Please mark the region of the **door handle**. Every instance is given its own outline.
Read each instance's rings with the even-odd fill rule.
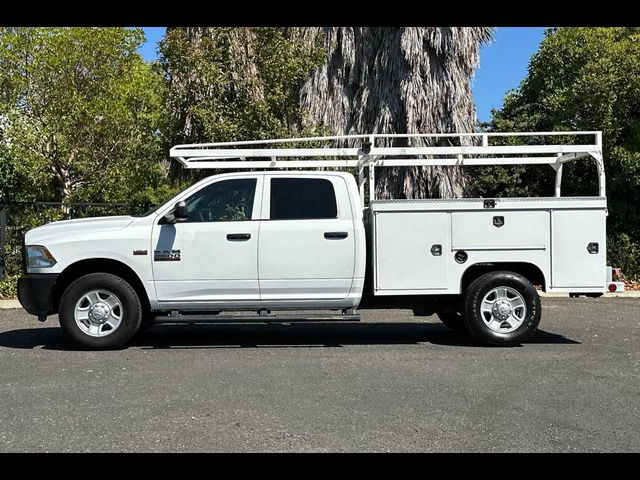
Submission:
[[[323,236],[327,239],[343,239],[348,237],[348,232],[325,232]]]
[[[250,239],[251,238],[251,234],[247,233],[232,233],[226,235],[227,240],[234,241],[234,240],[245,241]]]

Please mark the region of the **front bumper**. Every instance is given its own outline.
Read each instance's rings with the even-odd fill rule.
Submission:
[[[52,305],[52,296],[53,290],[58,274],[28,274],[20,277],[18,281],[18,298],[23,308],[30,314],[40,317],[46,317],[51,311]]]

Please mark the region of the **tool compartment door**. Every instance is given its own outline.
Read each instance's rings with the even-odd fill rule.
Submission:
[[[466,212],[452,212],[452,242],[454,250],[494,250],[543,249],[548,248],[549,240],[549,214],[545,211],[529,211],[482,210]]]
[[[604,289],[606,281],[606,237],[605,233],[606,211],[599,210],[556,210],[552,212],[552,279],[553,287],[559,288],[566,287],[574,287]],[[597,253],[589,253],[590,248],[594,252],[594,247],[589,248],[590,244],[597,244]]]
[[[449,213],[437,212],[376,212],[375,217],[376,281],[375,290],[424,290],[447,289],[447,259],[450,255]]]

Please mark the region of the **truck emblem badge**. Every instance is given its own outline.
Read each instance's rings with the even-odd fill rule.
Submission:
[[[154,261],[181,261],[181,250],[154,250]]]
[[[146,250],[133,250],[133,255],[147,255],[148,251]]]
[[[493,219],[493,225],[499,228],[503,226],[505,222],[503,216],[494,216]]]

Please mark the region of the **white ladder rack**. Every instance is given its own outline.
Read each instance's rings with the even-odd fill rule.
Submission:
[[[358,168],[360,191],[364,203],[364,169],[368,168],[369,185],[375,185],[375,167],[414,166],[459,166],[548,164],[556,171],[555,195],[560,197],[563,164],[581,158],[592,158],[597,166],[599,182],[599,196],[606,196],[601,131],[558,131],[554,132],[514,132],[435,134],[380,134],[331,136],[177,145],[170,149],[170,156],[177,159],[186,169],[245,169]],[[395,139],[404,139],[408,143],[416,143],[429,139],[459,142],[459,145],[417,146],[388,147]],[[528,137],[538,143],[515,145],[494,145],[500,140],[489,141],[493,139],[523,138]],[[591,140],[575,144],[557,143],[546,143],[560,136]],[[370,187],[370,201],[375,201],[375,189]]]

